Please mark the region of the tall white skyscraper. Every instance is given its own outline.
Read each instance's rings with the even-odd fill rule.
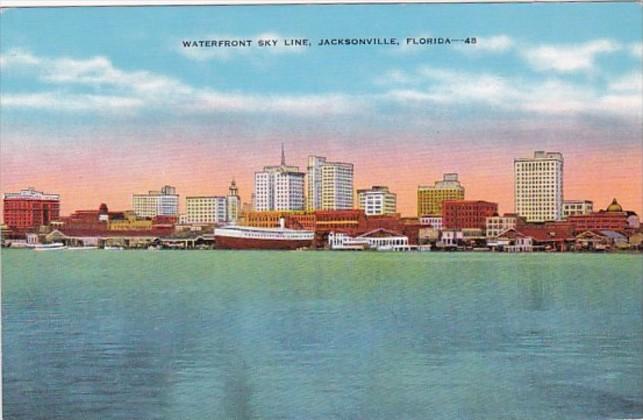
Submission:
[[[165,185],[160,191],[149,191],[148,194],[133,194],[133,209],[137,216],[142,217],[169,216],[178,216],[179,197],[174,186]]]
[[[523,216],[527,222],[540,222],[561,220],[563,205],[563,157],[561,153],[553,152],[535,151],[533,158],[514,158],[514,188],[515,211],[518,215]]]
[[[310,211],[322,209],[326,210],[353,209],[353,179],[354,171],[353,164],[340,162],[330,162],[326,161],[326,157],[314,156],[309,156],[308,160],[307,177],[307,209]]]
[[[254,185],[255,193],[255,203],[254,207],[255,211],[296,211],[305,209],[304,186],[305,173],[299,171],[299,167],[286,165],[284,149],[282,144],[281,164],[277,166],[267,166],[261,171],[255,173],[255,181]]]
[[[313,211],[321,208],[322,174],[321,170],[322,166],[326,161],[326,157],[312,156],[312,155],[308,157],[308,161],[306,183],[307,190],[306,201],[307,201],[306,206],[307,210]]]

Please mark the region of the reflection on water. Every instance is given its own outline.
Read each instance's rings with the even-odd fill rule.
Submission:
[[[641,364],[641,258],[635,255],[515,255],[332,253],[324,252],[211,252],[35,253],[9,250],[3,253],[3,381],[5,418],[31,419],[140,418],[150,419],[255,418],[627,418],[643,416]]]

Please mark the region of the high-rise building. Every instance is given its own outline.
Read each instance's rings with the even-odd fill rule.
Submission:
[[[333,162],[335,163],[327,163],[322,166],[322,210],[341,210],[353,208],[353,164],[347,163]]]
[[[178,216],[179,197],[174,186],[165,185],[160,191],[150,191],[146,194],[133,194],[133,209],[137,216],[142,217],[148,217],[152,218],[158,216]]]
[[[281,164],[277,166],[267,166],[261,171],[255,173],[255,181],[254,185],[255,193],[255,205],[254,207],[256,211],[272,211],[276,210],[289,211],[295,211],[304,210],[305,206],[304,189],[304,185],[305,173],[299,171],[299,168],[295,166],[288,166],[286,163],[284,150],[282,144]]]
[[[593,202],[588,200],[563,200],[562,218],[566,219],[566,218],[570,216],[577,215],[585,215],[593,213]]]
[[[515,212],[519,215],[525,217],[527,222],[535,222],[556,221],[562,219],[563,199],[563,157],[561,153],[553,152],[535,151],[533,158],[514,158],[514,190]]]
[[[418,217],[428,215],[441,215],[442,211],[442,203],[447,200],[463,200],[465,196],[465,190],[459,181],[457,173],[445,173],[441,181],[436,181],[433,186],[419,186],[417,193],[417,211]]]
[[[326,161],[326,157],[314,156],[309,156],[308,161],[306,181],[307,192],[306,199],[306,210],[311,211],[321,209],[322,203],[322,166]]]
[[[219,196],[186,196],[187,222],[188,223],[221,224],[227,222],[227,197]]]
[[[392,214],[396,213],[396,194],[389,191],[389,188],[385,186],[374,186],[369,189],[363,189],[357,190],[359,205],[359,209],[364,210],[367,216],[376,215]]]
[[[353,164],[341,162],[327,162],[326,157],[314,156],[309,156],[308,160],[307,175],[307,211],[322,210],[340,210],[353,208],[353,185],[354,169]]]
[[[238,188],[234,179],[233,179],[230,185],[228,195],[226,198],[227,200],[227,222],[232,223],[236,223],[239,217],[239,214],[241,210],[241,197],[240,199]]]
[[[31,230],[39,228],[42,225],[47,225],[52,221],[59,219],[60,215],[60,196],[57,194],[50,194],[36,191],[32,186],[17,193],[5,193],[3,203],[4,207],[3,214],[4,223],[11,229],[20,230]]]

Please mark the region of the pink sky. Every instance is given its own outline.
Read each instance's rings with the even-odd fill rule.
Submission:
[[[166,184],[174,185],[181,196],[181,209],[185,206],[184,197],[190,195],[225,195],[231,178],[235,178],[244,202],[250,200],[254,172],[266,165],[277,164],[279,160],[279,139],[270,139],[252,150],[238,142],[214,149],[211,145],[187,139],[178,139],[174,142],[149,145],[114,146],[110,141],[94,142],[90,148],[74,144],[64,148],[35,147],[36,141],[12,142],[11,153],[2,153],[1,182],[3,192],[14,192],[31,185],[41,191],[61,194],[63,215],[78,209],[94,209],[104,202],[113,210],[131,209],[131,195],[157,189]],[[530,156],[534,149],[497,147],[454,147],[445,151],[435,146],[401,145],[391,144],[387,147],[348,147],[328,141],[318,141],[313,151],[309,144],[286,143],[287,161],[305,171],[307,154],[327,156],[331,160],[346,161],[355,163],[355,189],[384,184],[398,194],[398,212],[411,216],[416,214],[416,192],[418,184],[431,184],[446,172],[457,172],[466,190],[466,198],[499,202],[500,212],[513,212],[513,158]],[[624,208],[641,214],[643,182],[640,146],[612,148],[600,147],[589,150],[580,150],[571,143],[548,151],[561,151],[565,157],[564,199],[592,199],[596,209],[604,208],[616,197]]]

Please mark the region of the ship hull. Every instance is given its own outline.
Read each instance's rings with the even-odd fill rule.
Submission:
[[[277,239],[244,238],[224,236],[219,236],[215,235],[216,248],[221,249],[244,249],[267,250],[293,250],[306,247],[310,247],[312,244],[312,240]]]

